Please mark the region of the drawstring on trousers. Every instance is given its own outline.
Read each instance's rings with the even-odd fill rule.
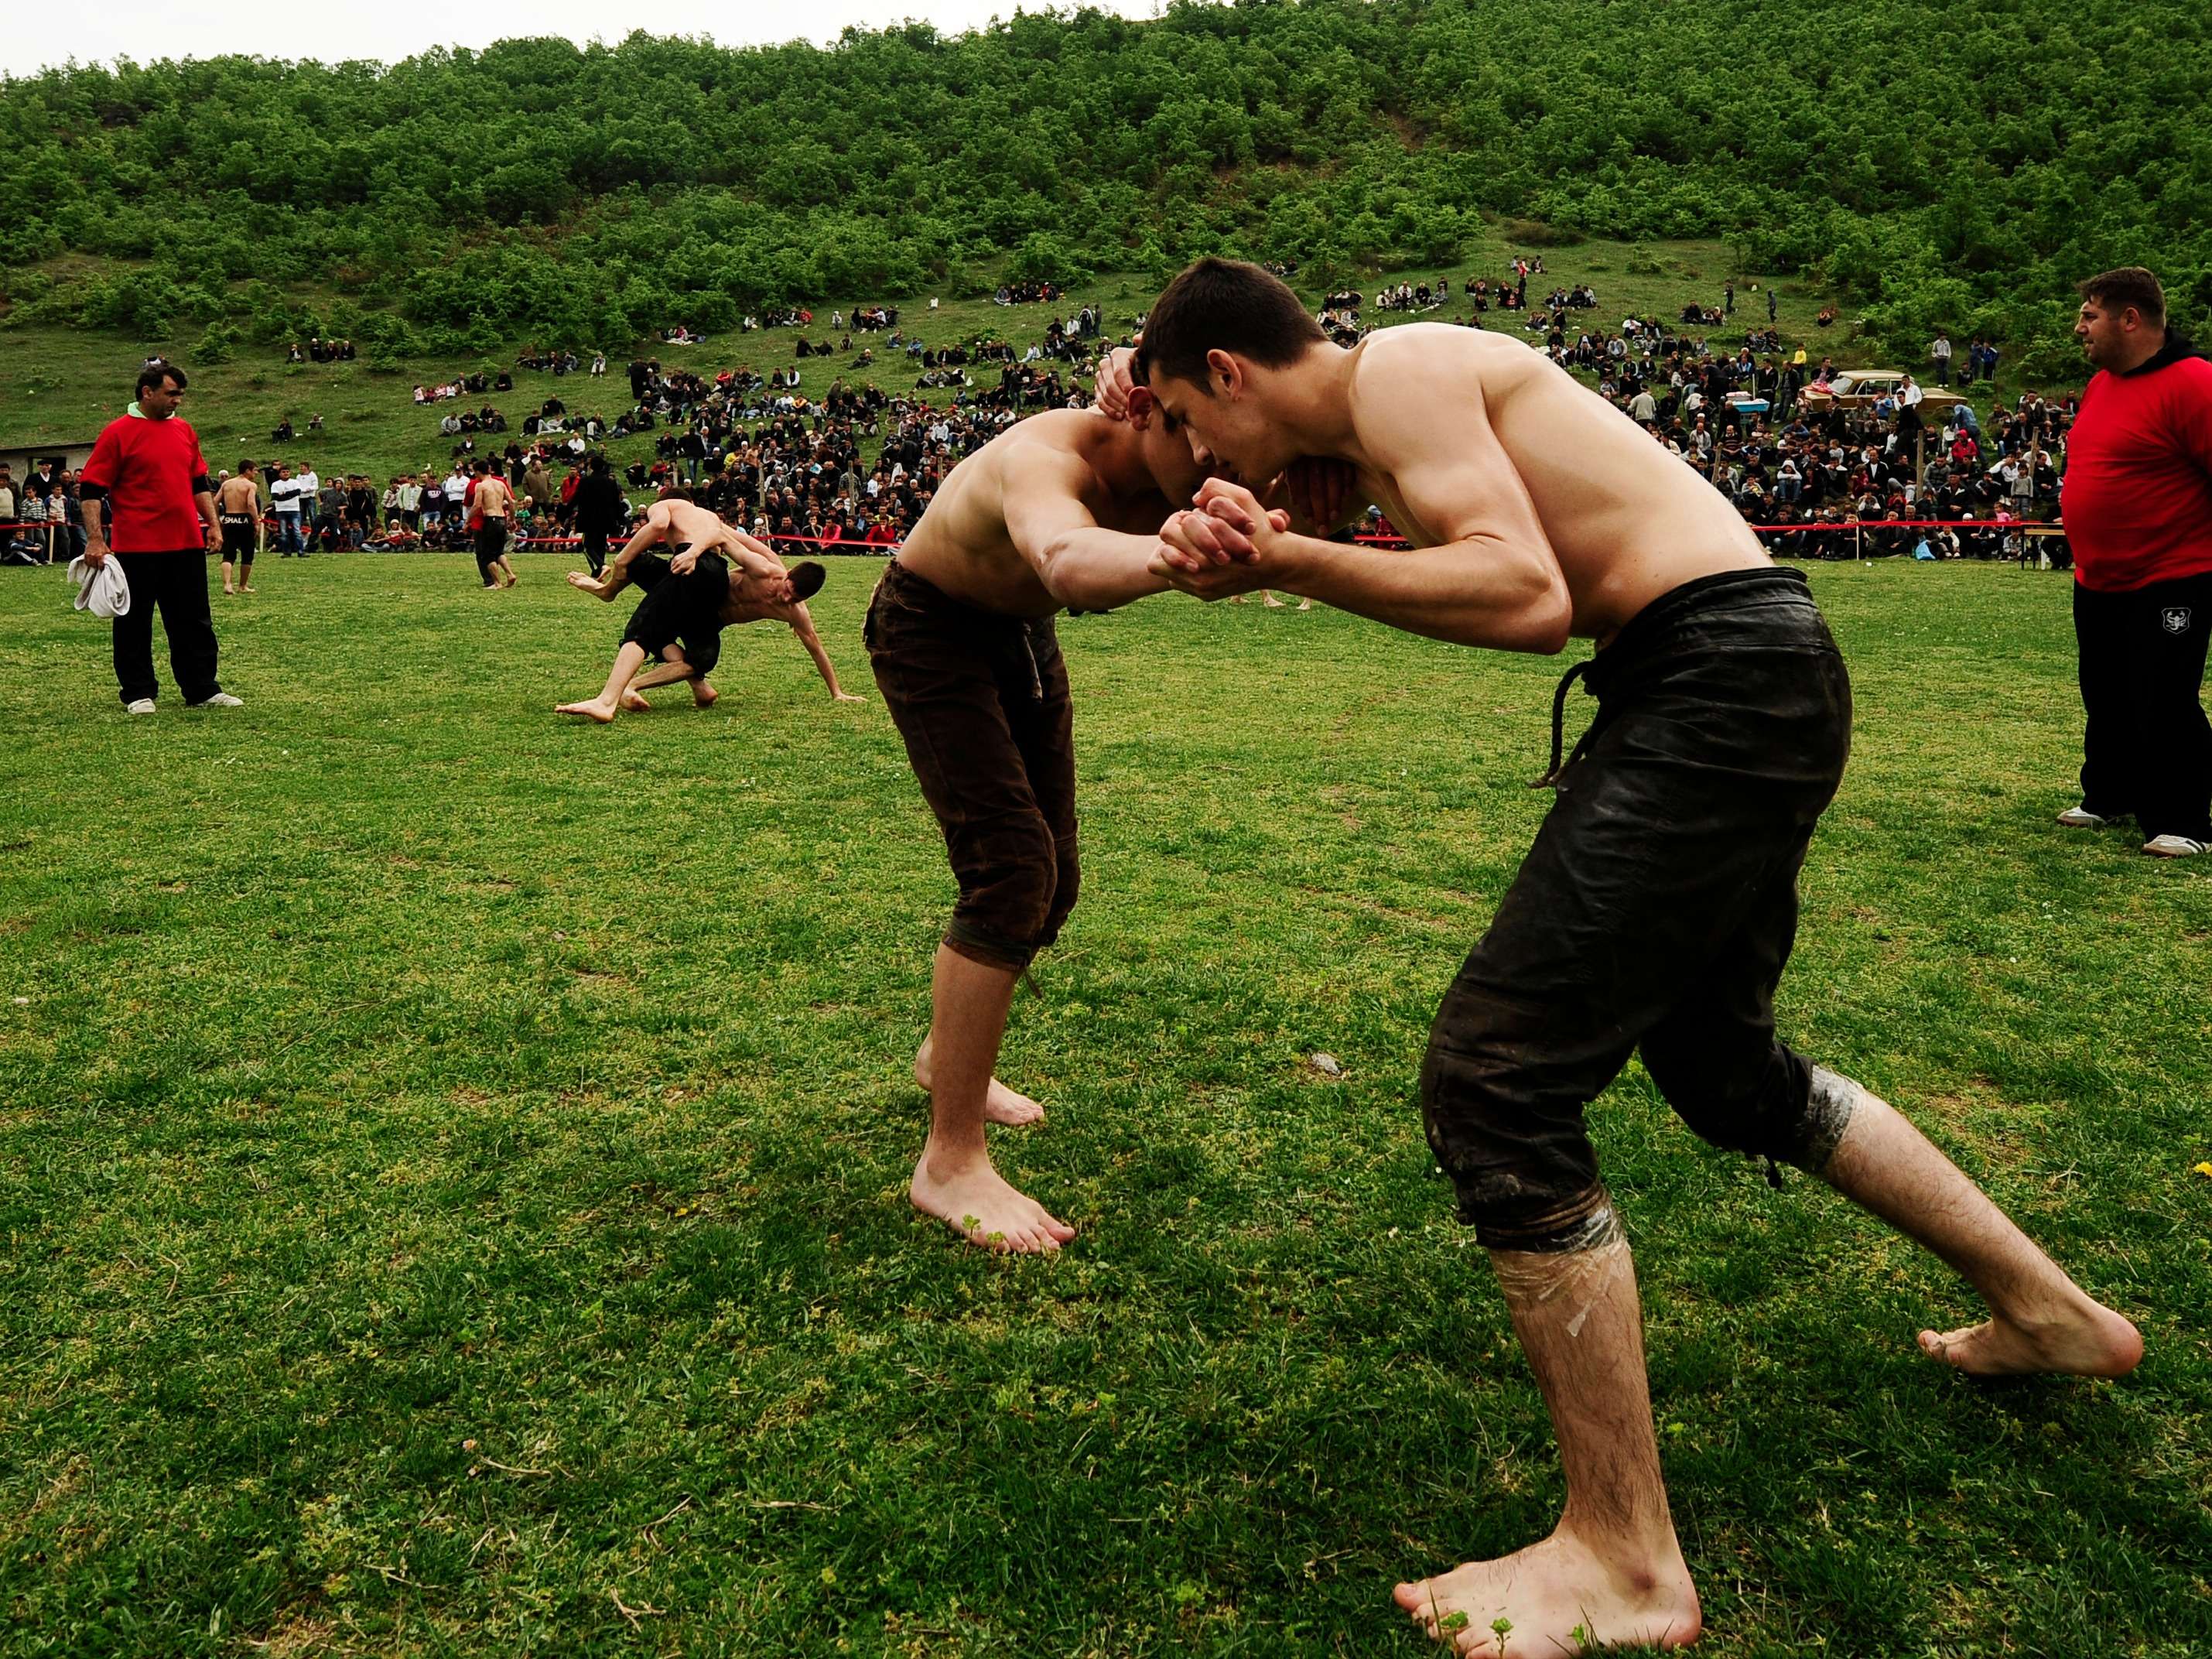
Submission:
[[[1577,742],[1572,757],[1563,762],[1565,706],[1571,687],[1589,672],[1597,659],[1594,657],[1574,664],[1560,679],[1554,693],[1552,716],[1550,762],[1547,770],[1527,787],[1533,788],[1557,788],[1559,777],[1565,766],[1580,758],[1590,736],[1587,730]]]
[[[1029,627],[1024,624],[1021,629],[1021,637],[1031,675],[1033,701],[1041,703],[1044,701],[1044,690],[1040,666],[1036,657],[1033,642]]]

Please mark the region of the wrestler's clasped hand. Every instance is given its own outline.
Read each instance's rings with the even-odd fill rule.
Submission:
[[[1202,599],[1222,599],[1281,580],[1271,571],[1268,551],[1276,537],[1288,530],[1289,515],[1280,509],[1266,510],[1248,489],[1220,479],[1208,479],[1198,492],[1194,508],[1173,515],[1161,528],[1159,550],[1150,568],[1178,589]]]

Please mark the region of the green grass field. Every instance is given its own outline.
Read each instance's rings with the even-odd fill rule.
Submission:
[[[486,594],[458,555],[265,561],[255,598],[216,603],[234,714],[120,714],[100,624],[71,613],[58,574],[0,570],[0,1652],[32,1655],[1407,1655],[1429,1650],[1388,1603],[1390,1583],[1535,1537],[1561,1498],[1546,1419],[1482,1254],[1456,1225],[1419,1132],[1414,1079],[1431,1011],[1532,836],[1555,662],[1492,657],[1395,635],[1351,617],[1158,601],[1061,624],[1078,695],[1085,898],[1014,1015],[1003,1072],[1051,1108],[1039,1128],[994,1133],[1001,1164],[1083,1231],[1057,1260],[994,1260],[911,1214],[902,1192],[927,1109],[907,1075],[951,880],[881,703],[833,707],[787,634],[732,633],[720,704],[579,728],[548,711],[599,684],[621,620],[525,556],[522,588]],[[1948,1273],[1802,1177],[1784,1189],[1686,1134],[1633,1068],[1593,1109],[1594,1136],[1639,1253],[1662,1447],[1714,1656],[2195,1656],[2212,1650],[2212,1410],[2206,971],[2212,872],[2053,825],[2077,760],[2066,578],[1991,567],[1815,568],[1858,690],[1854,766],[1815,845],[1783,1018],[1795,1041],[1901,1105],[2150,1345],[2129,1380],[1982,1388],[1919,1358],[1911,1333],[1979,1316]],[[837,561],[816,611],[848,680],[870,690],[857,634],[872,568]]]
[[[0,331],[0,444],[88,441],[125,406],[143,356],[159,350],[187,367],[193,382],[183,412],[199,430],[210,465],[228,469],[242,456],[312,463],[323,473],[363,471],[378,480],[445,463],[454,441],[438,434],[437,420],[449,408],[499,407],[519,440],[521,418],[557,391],[574,416],[596,411],[610,422],[629,404],[624,370],[631,348],[610,342],[610,376],[601,380],[514,369],[515,389],[424,410],[411,404],[412,387],[476,368],[511,368],[523,341],[479,359],[410,359],[382,374],[363,363],[287,366],[281,347],[247,343],[231,362],[201,365],[193,357],[198,329],[147,342],[48,325],[9,325]],[[1593,328],[1614,328],[1630,313],[1674,319],[1686,302],[1719,304],[1723,281],[1736,277],[1738,308],[1730,328],[1709,331],[1717,345],[1765,322],[1766,276],[1737,272],[1734,256],[1717,240],[1636,244],[1597,241],[1542,249],[1547,273],[1531,281],[1531,296],[1587,281],[1599,295],[1599,309],[1577,314]],[[1021,348],[1041,338],[1047,319],[1088,302],[1101,307],[1109,337],[1120,337],[1151,302],[1158,285],[1137,276],[1110,276],[1073,289],[1066,305],[1000,307],[988,301],[948,301],[931,313],[926,295],[902,301],[901,329],[938,348],[992,333]],[[854,335],[855,346],[877,344],[878,363],[859,370],[848,356],[796,362],[793,330],[780,328],[750,334],[727,333],[691,348],[641,343],[636,350],[710,375],[725,367],[801,368],[804,394],[819,397],[836,378],[945,404],[950,392],[915,392],[916,371],[880,349],[883,336]],[[1820,331],[1814,319],[1835,297],[1804,278],[1782,276],[1777,291],[1784,343],[1846,366],[1923,368],[1920,362],[1896,364],[1854,343],[1848,323]],[[1470,275],[1499,276],[1516,250],[1500,240],[1449,265],[1455,304],[1423,318],[1370,312],[1382,325],[1459,316],[1468,305],[1459,288]],[[822,301],[807,338],[822,340],[830,311],[884,300],[866,294]],[[1981,407],[2027,385],[2009,366],[1975,394]],[[653,457],[652,435],[607,446],[619,461]],[[270,446],[270,431],[288,416],[303,434],[294,444]],[[1430,265],[1389,273],[1389,281],[1425,282],[1439,273]],[[996,385],[996,368],[973,370],[978,386]],[[325,416],[325,431],[307,434],[310,416]],[[1359,285],[1371,296],[1384,277],[1369,276]],[[1301,276],[1299,292],[1317,301],[1320,295]],[[302,290],[302,301],[329,299]]]

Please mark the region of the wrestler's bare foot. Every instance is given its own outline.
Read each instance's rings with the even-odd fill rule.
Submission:
[[[1045,1109],[1035,1100],[1012,1090],[994,1077],[989,1083],[984,1109],[986,1121],[1003,1125],[1020,1126],[1042,1120]],[[927,1039],[915,1059],[914,1073],[917,1084],[925,1091],[931,1089],[931,1041]]]
[[[557,706],[556,712],[583,716],[602,724],[610,723],[615,719],[617,711],[614,706],[595,699]]]
[[[226,585],[222,591],[226,596],[234,596],[237,591],[234,587],[229,585]]]
[[[1469,1563],[1426,1581],[1396,1585],[1393,1598],[1428,1634],[1451,1643],[1462,1656],[1543,1659],[1632,1644],[1677,1649],[1694,1641],[1702,1629],[1699,1601],[1679,1550],[1669,1549],[1666,1558],[1632,1568],[1607,1561],[1564,1529],[1539,1543],[1498,1560]]]
[[[1005,1253],[1050,1254],[1075,1237],[1075,1230],[1060,1222],[1003,1179],[980,1152],[971,1160],[938,1160],[927,1147],[910,1182],[910,1199],[917,1208],[945,1222],[973,1245]]]
[[[702,681],[694,683],[693,692],[696,706],[702,708],[712,707],[719,699],[719,692]]]
[[[614,591],[605,581],[581,572],[571,572],[567,574],[566,580],[580,591],[606,600],[612,600]]]
[[[257,591],[250,583],[241,586],[239,591],[243,593],[252,593]]]
[[[1285,608],[1282,601],[1275,598],[1271,593],[1263,597],[1263,604],[1266,608],[1272,608],[1278,609]]]
[[[1944,1333],[1925,1330],[1918,1333],[1918,1344],[1923,1353],[1972,1376],[1989,1376],[2055,1373],[2118,1377],[2134,1370],[2144,1352],[2141,1334],[2130,1322],[2076,1290],[2075,1300],[2044,1316],[2028,1318],[1995,1317],[1983,1323]]]
[[[641,695],[635,691],[625,691],[620,703],[621,708],[627,712],[649,712],[653,706]]]

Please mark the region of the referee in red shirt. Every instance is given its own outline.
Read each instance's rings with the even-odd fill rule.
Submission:
[[[135,403],[100,433],[80,477],[81,508],[87,539],[83,557],[95,567],[114,555],[131,591],[130,609],[112,620],[113,659],[121,698],[131,714],[154,714],[157,688],[152,657],[153,613],[158,606],[168,639],[173,674],[188,707],[239,707],[240,700],[222,691],[216,679],[218,652],[208,589],[207,556],[220,545],[220,527],[210,481],[193,428],[175,415],[188,383],[183,371],[155,359],[139,374]]]
[[[2203,854],[2212,842],[2212,732],[2200,699],[2212,622],[2212,362],[2167,328],[2163,290],[2151,271],[2130,266],[2084,281],[2075,332],[2095,373],[2069,437],[2060,506],[2076,566],[2074,607],[2086,724],[2081,803],[2058,814],[2061,824],[2091,829],[2130,816],[2138,822],[2147,854],[2169,857]]]

